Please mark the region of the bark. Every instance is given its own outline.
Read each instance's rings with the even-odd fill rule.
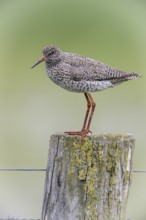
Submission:
[[[92,135],[88,136],[81,141],[80,136],[71,136],[64,134],[56,134],[51,136],[50,141],[50,145],[44,192],[44,197],[41,220],[117,220],[126,220],[126,211],[129,192],[131,181],[131,177],[133,154],[135,141],[131,135],[114,135],[110,134],[96,135]]]

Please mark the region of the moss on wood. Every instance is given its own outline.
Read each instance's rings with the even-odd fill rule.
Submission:
[[[60,200],[60,219],[61,220],[61,215],[66,217],[65,212],[67,215],[69,220],[73,219],[71,213],[76,213],[77,219],[93,220],[95,219],[100,220],[104,219],[121,220],[125,220],[126,216],[126,208],[129,189],[131,180],[132,158],[134,146],[134,140],[132,136],[119,134],[120,135],[106,134],[95,135],[88,136],[82,140],[79,136],[57,135],[52,137],[53,143],[55,138],[57,137],[58,149],[54,158],[54,168],[53,173],[59,184],[58,193],[56,186],[52,185],[51,190],[57,195],[57,203],[56,208]],[[50,210],[54,207],[54,203],[50,203]],[[55,196],[50,193],[48,189],[48,195],[52,195],[53,200]],[[51,146],[53,151],[55,146]],[[50,214],[48,219],[51,220]],[[52,183],[56,183],[54,179]]]

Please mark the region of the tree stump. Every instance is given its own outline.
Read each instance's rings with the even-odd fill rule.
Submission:
[[[132,162],[135,142],[132,135],[116,135],[108,134],[94,135],[86,136],[81,142],[81,137],[77,136],[71,136],[64,134],[56,134],[51,136],[50,141],[50,145],[44,192],[44,197],[41,220],[126,220],[126,213],[127,203],[131,180]]]

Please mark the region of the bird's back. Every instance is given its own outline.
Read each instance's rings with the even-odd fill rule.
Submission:
[[[117,80],[122,81],[125,79],[126,80],[132,79],[136,79],[140,77],[140,75],[136,73],[123,71],[112,67],[101,62],[96,60],[75,54],[69,53],[64,53],[63,60],[64,64],[66,64],[70,67],[69,68],[70,73],[76,76],[76,80],[78,77],[78,80],[84,80],[102,81],[109,80],[117,82]]]

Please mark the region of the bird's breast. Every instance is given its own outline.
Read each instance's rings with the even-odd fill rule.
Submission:
[[[87,80],[83,79],[78,81],[79,80],[77,80],[69,74],[66,73],[60,70],[59,71],[54,68],[48,68],[50,69],[46,69],[49,77],[54,83],[65,89],[69,91],[82,93],[87,92],[93,92],[100,91],[109,87],[112,87],[112,83],[108,81],[101,81]]]

